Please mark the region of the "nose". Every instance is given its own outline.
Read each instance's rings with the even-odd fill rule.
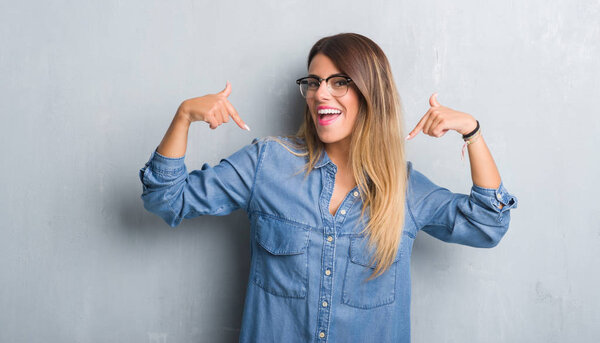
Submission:
[[[315,97],[318,99],[326,99],[330,97],[331,95],[329,91],[328,86],[326,81],[322,81],[319,86],[315,94]]]

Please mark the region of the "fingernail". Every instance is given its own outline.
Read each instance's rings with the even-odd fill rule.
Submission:
[[[410,136],[410,133],[407,137],[406,135],[405,141],[406,139],[407,141]]]
[[[250,131],[250,129],[247,124],[244,124],[244,125],[246,129],[246,130]]]

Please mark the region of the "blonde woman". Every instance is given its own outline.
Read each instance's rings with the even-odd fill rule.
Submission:
[[[306,102],[303,124],[295,135],[256,139],[212,168],[206,163],[201,169],[188,172],[184,163],[188,130],[193,121],[206,121],[212,130],[232,118],[239,127],[250,130],[227,99],[231,91],[230,83],[220,93],[184,100],[165,136],[139,174],[143,187],[142,199],[147,210],[160,216],[173,228],[184,219],[204,215],[225,215],[239,208],[247,212],[251,229],[251,265],[240,336],[240,342],[410,342],[410,259],[413,242],[419,229],[444,241],[479,247],[494,247],[508,230],[511,208],[517,207],[517,198],[506,191],[475,117],[438,104],[435,93],[430,99],[430,108],[406,138],[403,132],[401,107],[388,60],[378,45],[360,34],[344,33],[323,38],[315,43],[308,55],[308,75],[296,81]],[[438,138],[450,129],[463,135],[468,148],[473,184],[470,195],[454,193],[433,183],[405,160],[404,143],[420,132]]]

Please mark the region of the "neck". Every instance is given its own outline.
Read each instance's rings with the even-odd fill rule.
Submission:
[[[350,142],[349,137],[344,140],[332,143],[325,143],[325,149],[327,154],[333,163],[340,169],[348,169],[349,165]]]

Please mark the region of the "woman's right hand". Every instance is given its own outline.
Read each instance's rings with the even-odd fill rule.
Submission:
[[[227,80],[225,89],[219,93],[206,95],[185,100],[180,106],[179,110],[190,122],[199,121],[204,121],[210,124],[210,129],[215,129],[224,122],[228,122],[230,115],[238,126],[243,129],[250,131],[250,129],[239,116],[236,110],[227,98],[231,92],[231,85]]]

